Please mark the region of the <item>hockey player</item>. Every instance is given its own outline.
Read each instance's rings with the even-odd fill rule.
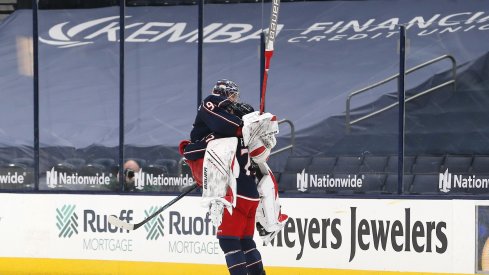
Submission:
[[[260,201],[260,195],[249,154],[249,149],[243,137],[243,116],[254,111],[250,105],[238,103],[239,93],[238,86],[233,82],[225,79],[218,81],[212,90],[211,95],[204,99],[199,108],[190,136],[191,141],[183,141],[180,145],[180,151],[184,156],[191,169],[196,182],[203,187],[203,205],[209,209],[209,217],[217,228],[217,236],[221,248],[224,252],[228,269],[231,275],[262,275],[264,271],[260,253],[257,249],[253,239],[255,224],[255,218]],[[265,236],[269,240],[282,228],[287,217],[282,214],[280,229],[264,226],[268,231],[259,226],[260,232],[271,233]],[[271,148],[265,148],[261,142],[252,142],[256,148],[256,156],[263,158],[263,153],[269,152]],[[250,128],[247,129],[248,137]]]

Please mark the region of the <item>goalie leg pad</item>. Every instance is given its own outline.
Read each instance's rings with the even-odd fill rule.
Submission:
[[[201,203],[203,207],[208,208],[211,201],[218,199],[219,200],[224,198],[230,191],[233,195],[229,197],[233,199],[228,206],[225,200],[221,201],[225,204],[229,211],[232,211],[232,207],[236,207],[236,200],[234,194],[236,194],[236,179],[239,175],[239,166],[235,156],[237,148],[238,139],[234,137],[230,138],[220,138],[209,142],[204,156],[202,178],[203,183],[202,194],[202,199]]]
[[[247,264],[245,255],[242,249],[240,241],[237,239],[219,239],[219,244],[221,248],[225,255],[226,263],[227,263],[228,269],[231,275],[247,275],[247,270],[246,266]]]
[[[262,275],[263,273],[263,265],[261,255],[259,251],[257,250],[256,245],[253,239],[247,239],[249,238],[245,239],[242,239],[241,242],[242,249],[244,252],[246,258],[248,274],[253,275]]]
[[[258,190],[261,197],[260,203],[257,209],[256,218],[257,227],[259,234],[267,245],[281,230],[282,230],[289,216],[281,213],[281,206],[279,200],[276,181],[271,172],[263,176],[258,185]]]
[[[258,184],[258,188],[261,198],[257,214],[257,219],[267,231],[272,231],[278,229],[274,227],[281,227],[278,219],[280,214],[280,203],[278,199],[278,194],[275,183],[270,175],[264,175]]]

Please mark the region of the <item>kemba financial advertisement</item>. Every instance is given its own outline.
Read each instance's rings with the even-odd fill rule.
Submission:
[[[405,24],[410,45],[407,63],[411,67],[446,54],[454,55],[458,65],[473,61],[486,53],[485,37],[489,35],[489,4],[484,1],[392,1],[345,1],[340,4],[328,1],[300,3],[282,3],[275,42],[275,52],[268,85],[267,106],[277,117],[288,119],[293,122],[298,136],[327,136],[318,125],[327,118],[344,114],[346,97],[351,92],[398,73],[398,55],[397,50],[399,24]],[[117,133],[119,122],[117,102],[113,100],[119,94],[119,78],[113,71],[119,68],[120,19],[118,6],[98,9],[39,10],[39,53],[41,102],[48,96],[52,108],[41,108],[40,125],[43,146],[69,145],[79,149],[95,144],[111,147],[118,145]],[[197,8],[190,6],[171,6],[167,7],[127,7],[125,18],[125,96],[131,107],[126,109],[125,124],[138,126],[137,130],[126,132],[126,142],[139,146],[177,146],[190,130],[195,113],[181,110],[195,110],[196,71],[188,68],[197,68],[197,43],[198,31]],[[207,73],[203,75],[204,90],[208,91],[218,78],[232,78],[240,87],[242,100],[257,108],[258,102],[260,58],[257,51],[261,34],[269,21],[269,14],[263,15],[263,8],[268,9],[269,5],[252,4],[205,6],[203,33],[204,51],[204,72],[225,72],[226,76]],[[31,37],[32,31],[30,25],[32,14],[27,10],[17,10],[1,24],[10,26],[0,30],[0,56],[13,56],[0,64],[0,70],[6,72],[9,82],[0,81],[0,90],[11,91],[12,100],[26,101],[25,91],[32,89],[32,83],[26,77],[17,77],[17,54],[16,37]],[[11,123],[10,140],[2,140],[0,145],[11,146],[18,144],[33,145],[30,136]],[[409,86],[417,86],[433,74],[450,68],[444,63],[436,64],[421,75],[413,74],[407,80]],[[68,112],[71,125],[90,125],[97,120],[98,127],[91,129],[89,138],[63,124],[55,122],[54,118],[65,117]],[[377,96],[355,99],[355,106],[362,106],[376,100]],[[317,143],[306,141],[296,146],[299,151],[310,144],[312,152],[318,150]],[[19,121],[32,121],[29,113],[17,113]],[[84,104],[67,105],[63,102],[79,102],[78,94],[84,94]],[[85,78],[80,78],[80,68],[91,67],[83,71]],[[304,96],[298,97],[296,90],[302,90]],[[113,115],[107,114],[106,110],[115,110]],[[86,113],[86,105],[94,106]],[[5,111],[15,111],[5,105]],[[158,110],[157,120],[153,110]],[[360,116],[364,110],[356,110]],[[68,93],[70,87],[76,92]]]

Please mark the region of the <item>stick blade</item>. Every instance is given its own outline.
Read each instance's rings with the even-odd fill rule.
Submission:
[[[115,216],[109,216],[108,218],[108,222],[113,225],[126,230],[131,230],[131,231],[135,229],[134,226],[134,224],[131,224],[121,220]]]

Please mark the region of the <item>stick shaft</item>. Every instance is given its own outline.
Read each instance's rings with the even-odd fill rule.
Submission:
[[[140,227],[158,215],[165,210],[178,201],[189,193],[196,189],[198,186],[196,183],[195,184],[184,192],[179,195],[173,199],[168,203],[162,207],[154,213],[153,214],[149,216],[141,222],[136,224],[134,227],[134,229],[136,229]]]
[[[277,32],[277,27],[278,19],[280,4],[280,0],[272,0],[272,6],[269,26],[265,44],[265,67],[263,79],[263,83],[261,88],[260,107],[260,114],[264,113],[265,107],[265,102],[267,85],[269,66],[270,68],[270,61],[273,55],[274,47],[274,43]]]
[[[273,55],[273,51],[265,51],[265,68],[264,72],[263,81],[261,92],[260,105],[260,114],[262,114],[263,113],[265,109],[266,89],[267,88],[268,72],[271,58]]]
[[[280,4],[280,0],[273,0],[272,2],[272,6],[270,20],[268,31],[266,39],[266,50],[269,51],[273,51],[273,47],[275,39],[277,33],[278,19]]]

